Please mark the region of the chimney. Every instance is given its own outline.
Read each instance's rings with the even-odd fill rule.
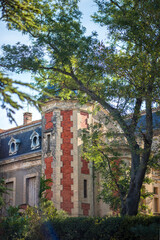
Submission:
[[[32,113],[28,112],[25,112],[23,115],[23,124],[26,125],[32,122]]]

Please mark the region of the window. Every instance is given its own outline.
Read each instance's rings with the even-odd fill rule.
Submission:
[[[87,198],[87,180],[84,180],[84,198]]]
[[[6,183],[7,193],[5,195],[5,202],[7,207],[12,206],[13,206],[14,199],[12,198],[14,198],[13,193],[13,182],[8,182]]]
[[[8,144],[9,146],[9,155],[13,155],[17,153],[19,148],[20,142],[20,140],[18,139],[16,139],[12,137],[11,138]]]
[[[30,138],[31,142],[31,150],[34,150],[40,147],[39,134],[35,131],[31,134]]]
[[[14,177],[12,178],[7,179],[6,178],[5,183],[7,190],[8,188],[7,193],[4,194],[4,198],[6,205],[7,209],[9,206],[15,206],[16,189],[16,178]]]
[[[153,192],[155,192],[153,193],[157,195],[158,193],[158,187],[154,187],[153,191],[154,190]]]
[[[24,176],[23,189],[23,204],[27,204],[31,206],[37,206],[38,202],[38,194],[39,190],[38,179],[38,174],[39,176],[38,172],[34,173],[31,173]]]
[[[32,177],[30,178],[26,178],[26,203],[31,206],[35,206],[36,204],[36,177]]]
[[[50,152],[50,134],[48,134],[47,137],[47,152]]]
[[[154,213],[158,213],[159,211],[158,198],[154,198]]]

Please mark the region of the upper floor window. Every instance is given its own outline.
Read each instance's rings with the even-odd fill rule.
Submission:
[[[51,148],[50,150],[50,136],[52,135],[48,134],[47,137],[47,152],[50,152]]]
[[[40,147],[39,134],[35,131],[31,134],[30,138],[31,142],[31,150],[32,150],[36,149]]]
[[[158,187],[154,187],[153,190],[154,194],[158,195]]]
[[[18,139],[16,139],[12,137],[9,142],[8,144],[9,146],[9,155],[13,155],[17,153],[19,148],[20,140]]]
[[[87,180],[85,178],[84,183],[84,198],[87,198]]]

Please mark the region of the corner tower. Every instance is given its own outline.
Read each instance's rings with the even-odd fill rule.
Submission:
[[[73,216],[94,216],[94,197],[92,165],[81,158],[81,148],[82,142],[80,138],[80,133],[81,129],[86,128],[88,124],[92,122],[92,116],[88,113],[92,111],[92,104],[89,103],[82,106],[79,104],[77,100],[62,101],[58,99],[47,101],[42,108],[42,172],[46,178],[52,178],[51,188],[48,192],[48,199],[52,200],[56,208],[64,210]]]

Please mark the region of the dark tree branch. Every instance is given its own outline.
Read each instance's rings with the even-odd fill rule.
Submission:
[[[125,14],[125,12],[123,8],[116,2],[114,0],[110,0],[112,4],[113,3],[115,5]]]
[[[140,97],[136,99],[136,102],[133,115],[131,122],[132,123],[128,126],[132,129],[133,133],[134,133],[139,119],[141,106],[142,104],[142,97]]]

